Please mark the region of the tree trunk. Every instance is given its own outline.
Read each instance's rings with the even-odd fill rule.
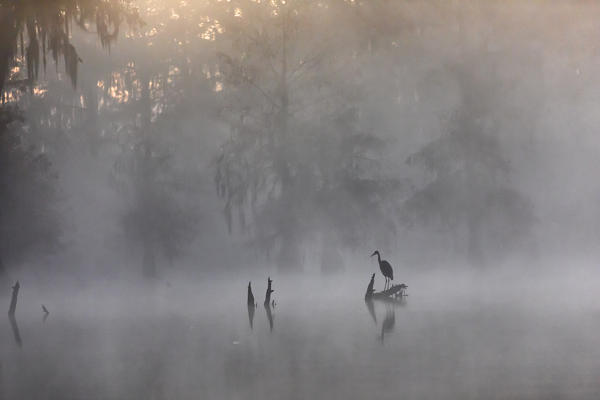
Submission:
[[[291,232],[291,228],[286,227],[281,238],[281,245],[277,259],[278,269],[282,271],[298,271],[302,270],[302,259],[300,250],[294,234]],[[289,218],[285,218],[288,221],[284,221],[284,224],[289,224]]]
[[[484,265],[485,261],[481,241],[482,229],[481,217],[479,213],[475,211],[469,214],[467,224],[467,254],[469,263],[475,267],[480,267]]]
[[[342,256],[339,251],[337,241],[332,239],[330,234],[326,236],[325,240],[322,240],[321,263],[321,272],[324,274],[330,274],[340,272],[344,270],[344,264]]]
[[[283,239],[277,262],[279,270],[284,271],[298,271],[302,270],[302,265],[300,252],[298,248],[296,243],[290,240]]]
[[[150,91],[149,87],[150,83],[149,73],[145,71],[140,72],[141,96],[139,106],[141,121],[142,139],[144,143],[144,151],[142,169],[142,187],[137,189],[142,192],[143,202],[147,202],[147,199],[151,190],[149,186],[152,180],[151,175],[150,160],[151,156],[150,139],[151,135],[150,131],[151,123],[151,104]],[[155,226],[152,224],[144,234],[143,241],[143,275],[150,278],[156,277],[157,272],[156,268],[155,251],[155,240],[153,229]],[[144,205],[145,211],[144,216],[149,212]]]
[[[149,239],[144,240],[143,268],[143,272],[144,276],[151,278],[156,277],[156,266],[154,246]]]
[[[93,156],[97,155],[99,144],[98,115],[98,102],[96,90],[94,85],[87,84],[84,91],[85,96],[86,118],[86,122],[85,122],[88,138],[90,145],[90,151]]]
[[[15,16],[13,11],[9,5],[5,7],[0,7],[0,38],[2,38],[0,41],[0,95],[2,94],[8,74],[10,63],[12,59],[18,32],[15,23]]]

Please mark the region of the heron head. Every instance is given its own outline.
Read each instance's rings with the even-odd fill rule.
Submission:
[[[371,257],[376,256],[374,255],[379,255],[380,254],[378,250],[374,251],[371,255]]]

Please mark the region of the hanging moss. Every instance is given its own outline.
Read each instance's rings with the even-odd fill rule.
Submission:
[[[29,83],[37,79],[40,65],[40,52],[44,71],[47,63],[47,49],[57,65],[60,55],[64,58],[66,72],[75,87],[77,80],[78,63],[82,62],[70,40],[72,30],[71,26],[73,22],[86,31],[90,25],[94,24],[101,44],[106,49],[117,39],[121,24],[125,21],[133,28],[142,25],[136,9],[132,7],[131,0],[61,0],[53,1],[23,0],[7,6],[1,22],[2,44],[0,48],[0,93],[4,88],[4,84],[8,76],[10,65],[16,62],[18,46],[20,49],[21,57],[25,59]]]

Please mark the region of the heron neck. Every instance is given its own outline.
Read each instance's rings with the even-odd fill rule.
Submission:
[[[381,258],[379,253],[377,253],[378,261],[378,263],[381,263]]]

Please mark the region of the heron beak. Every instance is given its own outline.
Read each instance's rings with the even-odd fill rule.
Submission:
[[[372,257],[377,254],[376,253],[375,251],[373,254],[372,253],[370,257]]]

